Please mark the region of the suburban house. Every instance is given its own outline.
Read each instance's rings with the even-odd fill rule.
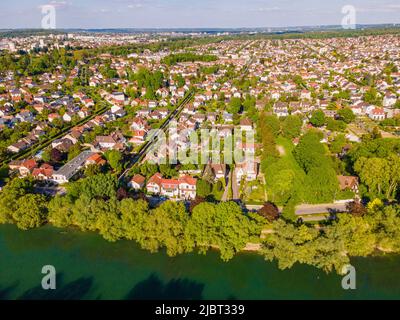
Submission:
[[[186,175],[178,179],[179,183],[179,195],[181,199],[189,200],[190,199],[195,199],[196,197],[196,191],[197,179],[191,177]]]
[[[150,193],[171,198],[178,199],[184,199],[188,200],[191,199],[195,199],[196,195],[196,191],[197,179],[187,176],[180,177],[179,179],[164,179],[160,173],[156,173],[155,175],[150,178],[146,186],[147,191]]]
[[[285,117],[289,116],[289,113],[288,104],[283,102],[276,102],[273,108],[273,113],[277,115],[279,117]]]
[[[45,180],[49,180],[51,179],[54,172],[54,168],[51,165],[47,164],[43,164],[38,168],[34,168],[32,172],[32,176],[37,180],[43,181]]]
[[[257,179],[259,170],[258,167],[258,163],[254,162],[244,162],[240,164],[237,164],[235,169],[236,173],[236,177],[238,184],[244,178],[248,181],[253,181]]]
[[[110,149],[120,150],[124,148],[124,143],[125,145],[126,140],[123,135],[119,132],[113,132],[111,135],[107,136],[97,136],[95,140],[95,146],[98,147],[102,150],[112,150]]]
[[[359,181],[357,177],[353,176],[338,176],[338,177],[340,188],[342,191],[346,190],[350,190],[354,192],[354,193],[358,193],[359,189]]]
[[[22,177],[26,177],[31,174],[32,174],[33,170],[38,166],[37,162],[33,159],[27,159],[29,160],[15,161],[10,162],[9,167],[11,171],[18,171],[21,178]]]
[[[59,170],[53,173],[52,178],[53,181],[59,184],[64,184],[69,182],[72,177],[76,174],[83,168],[87,161],[93,154],[91,151],[83,151],[82,153],[59,169]]]
[[[10,152],[14,153],[18,153],[28,148],[29,146],[29,144],[22,140],[19,141],[7,147],[7,150]]]
[[[213,164],[209,163],[205,168],[203,172],[203,177],[209,178],[214,180],[225,179],[226,177],[227,172],[227,168],[226,164]]]
[[[144,188],[145,184],[145,177],[139,174],[136,174],[130,181],[128,184],[129,187],[135,190],[139,190],[143,188]]]
[[[397,96],[395,94],[388,92],[387,91],[384,97],[383,104],[384,107],[390,107],[397,103]]]
[[[162,175],[159,173],[157,173],[151,177],[148,181],[146,187],[146,188],[149,193],[155,194],[159,194],[161,193],[161,189]]]
[[[105,161],[100,154],[96,153],[95,153],[92,155],[86,160],[85,165],[85,166],[94,165],[102,166],[103,165],[106,163],[106,159]]]
[[[251,120],[247,118],[246,119],[242,119],[240,122],[240,129],[244,131],[251,131],[253,129],[253,125]]]
[[[383,108],[377,108],[377,107],[373,109],[372,110],[369,114],[369,117],[373,120],[377,121],[381,121],[385,119],[385,113]]]
[[[142,130],[135,130],[134,129],[133,134],[132,138],[129,141],[129,143],[131,143],[135,145],[139,145],[145,142],[146,136],[147,135],[146,131]]]

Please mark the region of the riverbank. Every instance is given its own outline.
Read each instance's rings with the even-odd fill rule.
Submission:
[[[227,263],[221,261],[217,252],[213,250],[204,255],[193,253],[181,255],[173,258],[168,257],[163,250],[155,254],[142,250],[133,242],[124,240],[111,244],[94,233],[86,233],[71,229],[66,231],[49,226],[24,232],[11,225],[0,225],[0,299],[32,298],[41,299],[65,298],[74,299],[150,299],[158,298],[179,299],[347,299],[399,299],[400,278],[396,275],[400,267],[400,257],[389,255],[385,257],[359,258],[351,260],[357,271],[357,290],[344,291],[341,287],[341,277],[333,273],[327,274],[313,267],[297,264],[291,270],[280,271],[275,262],[266,262],[260,255],[251,253],[241,253]],[[53,264],[59,274],[58,291],[45,294],[40,287],[42,265]]]
[[[37,230],[46,229],[51,229],[57,231],[62,235],[77,234],[92,236],[101,236],[96,232],[84,232],[80,230],[77,227],[71,226],[64,228],[58,228],[49,223],[37,229]],[[256,255],[264,259],[262,252],[262,242],[258,243],[251,242],[253,243],[247,243],[242,249],[237,252],[235,256],[243,254],[251,254]],[[392,250],[377,246],[373,252],[369,255],[363,258],[383,258],[388,255],[391,255],[400,259],[400,255],[397,254]],[[265,229],[261,231],[260,240],[262,241],[267,235],[275,233],[273,229]],[[217,245],[207,245],[214,253],[219,254],[221,253],[221,248]],[[132,240],[121,239],[116,242],[127,242],[132,244],[132,246],[138,246],[138,243]],[[348,256],[352,259],[362,258],[349,256],[348,252],[345,251],[340,254],[347,257]],[[18,229],[18,231],[23,233],[28,232],[32,232],[32,230],[28,231],[23,231]],[[138,249],[142,251],[148,252],[150,251],[143,248]],[[104,242],[108,242],[107,240],[101,237]],[[182,254],[180,255],[192,254],[192,252],[188,253]],[[159,251],[164,253],[164,248]],[[11,224],[7,225],[15,227],[15,226]],[[154,252],[150,252],[150,254],[154,254]],[[228,261],[223,263],[229,263]],[[196,249],[194,252],[198,251]]]

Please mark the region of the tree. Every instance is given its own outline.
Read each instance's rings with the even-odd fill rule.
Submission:
[[[119,201],[120,201],[129,197],[129,194],[125,188],[121,187],[119,188],[118,188],[116,196]]]
[[[228,261],[233,257],[235,253],[243,249],[253,236],[259,237],[262,228],[262,224],[254,217],[249,217],[244,215],[239,205],[233,202],[224,202],[215,204],[204,202],[195,207],[186,229],[187,236],[204,254],[211,246],[217,246],[221,253],[221,257],[224,261]]]
[[[72,183],[67,186],[68,195],[74,199],[86,197],[90,200],[96,198],[106,199],[115,198],[116,196],[118,182],[116,177],[110,174],[99,174],[94,176],[93,176],[82,179],[76,182]]]
[[[364,97],[364,101],[367,103],[380,106],[381,104],[382,106],[382,100],[376,88],[372,87],[367,91],[365,92]]]
[[[50,156],[51,162],[56,163],[62,162],[65,158],[65,156],[62,152],[55,148],[53,148],[50,153]]]
[[[123,157],[122,153],[117,150],[108,150],[105,154],[105,156],[112,169],[118,172],[120,172],[122,169],[122,163]]]
[[[343,119],[343,121],[348,124],[352,122],[356,119],[356,117],[352,110],[349,108],[345,108],[338,111],[338,115],[342,121]]]
[[[198,205],[206,201],[205,200],[205,199],[201,197],[197,196],[196,197],[194,200],[190,201],[189,212],[192,213],[193,213],[193,209]]]
[[[141,200],[136,201],[130,198],[121,200],[120,209],[122,225],[126,239],[132,240],[139,241],[144,238],[144,225],[145,221],[149,216],[149,211],[148,202]]]
[[[65,196],[61,196],[57,195],[49,202],[48,209],[48,221],[55,226],[61,228],[66,228],[72,224],[72,213],[73,215],[72,208],[74,204],[71,197]]]
[[[293,152],[295,158],[298,163],[307,173],[313,168],[317,167],[327,162],[327,158],[325,156],[325,150],[324,146],[320,142],[320,137],[319,133],[310,131],[303,135]]]
[[[346,128],[347,126],[345,122],[341,120],[337,120],[330,118],[328,118],[326,122],[326,126],[327,130],[334,132],[343,132]]]
[[[188,52],[184,53],[172,54],[164,58],[163,57],[162,63],[166,64],[166,65],[170,66],[180,62],[193,62],[197,61],[208,62],[215,61],[219,58],[213,55],[207,55],[203,54],[199,55],[194,53]]]
[[[311,124],[316,127],[321,127],[325,124],[326,120],[324,112],[320,110],[318,110],[313,113],[311,118],[310,121]]]
[[[346,136],[343,134],[338,134],[331,143],[330,145],[330,149],[332,153],[334,153],[338,154],[342,152],[344,147],[345,147],[347,142],[346,140]]]
[[[68,161],[70,161],[77,157],[82,151],[81,146],[79,143],[72,145],[68,152]]]
[[[379,248],[382,252],[391,252],[393,253],[400,252],[400,206],[387,206],[379,205],[372,208],[368,210],[368,215],[366,218],[367,222],[371,224],[374,233],[376,237],[376,242],[375,247]]]
[[[199,179],[197,182],[197,184],[196,191],[198,196],[204,198],[211,194],[212,190],[212,185],[208,182],[204,180]]]
[[[274,232],[268,235],[263,244],[262,252],[267,260],[277,260],[280,269],[284,269],[291,268],[295,263],[299,263],[312,265],[325,271],[329,272],[335,269],[340,272],[343,266],[349,263],[349,258],[344,253],[345,248],[344,243],[335,233],[331,233],[329,237],[313,227],[308,227],[305,225],[296,226],[292,224],[284,222],[283,220],[278,220],[273,223],[273,228]]]
[[[335,170],[327,165],[323,165],[325,166],[320,166],[311,168],[306,177],[305,182],[305,187],[306,193],[305,198],[308,203],[332,203],[336,195],[339,190],[339,183],[336,174]]]
[[[282,133],[284,137],[291,139],[295,138],[299,136],[300,136],[302,125],[302,121],[299,116],[293,115],[289,115],[291,116],[286,117],[283,122],[282,125]]]
[[[41,226],[45,222],[47,211],[47,205],[45,197],[43,195],[31,194],[27,194],[17,200],[15,209],[12,213],[12,217],[16,223],[17,227],[23,230],[26,230]]]
[[[95,164],[91,164],[85,167],[84,173],[85,177],[89,177],[94,176],[101,173],[101,167],[99,165]]]
[[[123,238],[124,234],[121,221],[118,215],[119,211],[120,203],[117,199],[114,198],[107,201],[101,200],[91,200],[91,209],[93,212],[96,220],[93,226],[95,230],[99,232],[99,234],[103,236],[103,238],[111,242],[114,242]]]
[[[276,117],[267,117],[263,112],[260,117],[259,126],[259,134],[262,142],[263,148],[263,158],[265,159],[270,157],[275,158],[279,156],[276,146],[275,133],[277,136],[277,125],[280,126],[279,121]]]
[[[159,165],[159,171],[163,177],[170,178],[178,176],[178,172],[177,171],[173,166],[166,164],[163,164]]]
[[[13,215],[20,205],[22,200],[27,194],[31,194],[33,191],[33,181],[31,178],[21,179],[17,178],[12,180],[5,186],[0,194],[0,223],[16,223],[15,218]],[[32,200],[27,198],[30,202]]]
[[[271,133],[276,137],[279,135],[281,128],[281,124],[278,118],[274,115],[268,115],[262,114],[262,115],[260,118],[260,123],[262,120],[262,124],[261,122],[260,127],[264,126],[270,129]]]
[[[362,157],[355,163],[354,168],[361,180],[368,188],[371,197],[383,198],[388,199],[393,199],[396,195],[398,187],[400,183],[400,157],[393,154],[387,159],[383,158],[368,158]]]
[[[144,220],[143,227],[144,233],[139,237],[138,241],[143,248],[151,251],[152,252],[157,252],[161,247],[165,247],[168,255],[173,256],[187,252],[191,250],[193,246],[190,240],[185,233],[185,227],[189,218],[186,212],[184,204],[170,201],[164,203],[152,211],[150,215]]]
[[[272,222],[278,219],[280,214],[279,211],[278,207],[274,204],[270,202],[268,202],[264,204],[264,206],[260,209],[258,210],[258,214],[263,217],[267,219],[268,221]]]
[[[358,200],[355,201],[350,203],[349,202],[346,206],[347,211],[354,216],[359,217],[361,217],[367,214],[367,210],[363,204]]]
[[[232,113],[233,114],[238,114],[240,111],[242,107],[242,103],[240,98],[234,98],[236,97],[232,98],[229,104],[228,108],[228,112]]]
[[[45,149],[42,154],[41,156],[43,161],[46,162],[50,162],[51,160],[51,150],[49,149]]]
[[[343,251],[346,251],[346,254],[350,256],[359,256],[363,257],[372,254],[375,250],[376,238],[373,232],[372,225],[365,219],[346,214],[340,214],[331,227],[326,230],[326,238],[336,241],[339,241]]]
[[[152,176],[156,173],[158,172],[158,167],[156,164],[148,163],[150,162],[146,162],[140,166],[140,171],[141,175],[146,176],[144,177],[149,178]]]

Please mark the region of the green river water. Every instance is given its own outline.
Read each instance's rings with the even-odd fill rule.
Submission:
[[[217,252],[211,252],[206,255],[190,254],[170,258],[163,252],[151,254],[138,248],[135,243],[127,241],[108,243],[98,235],[70,230],[63,231],[49,226],[27,232],[20,231],[13,225],[1,225],[0,230],[0,299],[172,299],[400,299],[400,256],[390,256],[361,259],[353,259],[352,263],[357,269],[357,290],[344,291],[341,286],[341,277],[333,273],[328,275],[312,267],[297,264],[293,269],[283,271],[279,270],[276,263],[267,262],[258,254],[240,254],[227,264],[221,261]],[[57,271],[57,291],[46,291],[41,289],[41,270],[44,265],[53,265]]]

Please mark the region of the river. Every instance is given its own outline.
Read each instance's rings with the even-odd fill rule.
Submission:
[[[171,299],[400,299],[400,256],[391,256],[353,259],[352,263],[357,269],[357,290],[344,291],[341,286],[341,277],[333,273],[328,275],[312,267],[298,264],[290,270],[280,271],[274,262],[266,262],[260,255],[248,253],[239,255],[227,264],[221,261],[217,252],[211,252],[206,255],[200,255],[196,253],[170,258],[163,252],[154,254],[141,250],[133,242],[125,241],[110,244],[96,234],[86,233],[70,230],[64,231],[48,226],[30,231],[24,232],[11,225],[0,225],[0,299],[160,299],[166,298]],[[57,271],[57,291],[46,291],[41,289],[41,270],[44,265],[53,265]]]

